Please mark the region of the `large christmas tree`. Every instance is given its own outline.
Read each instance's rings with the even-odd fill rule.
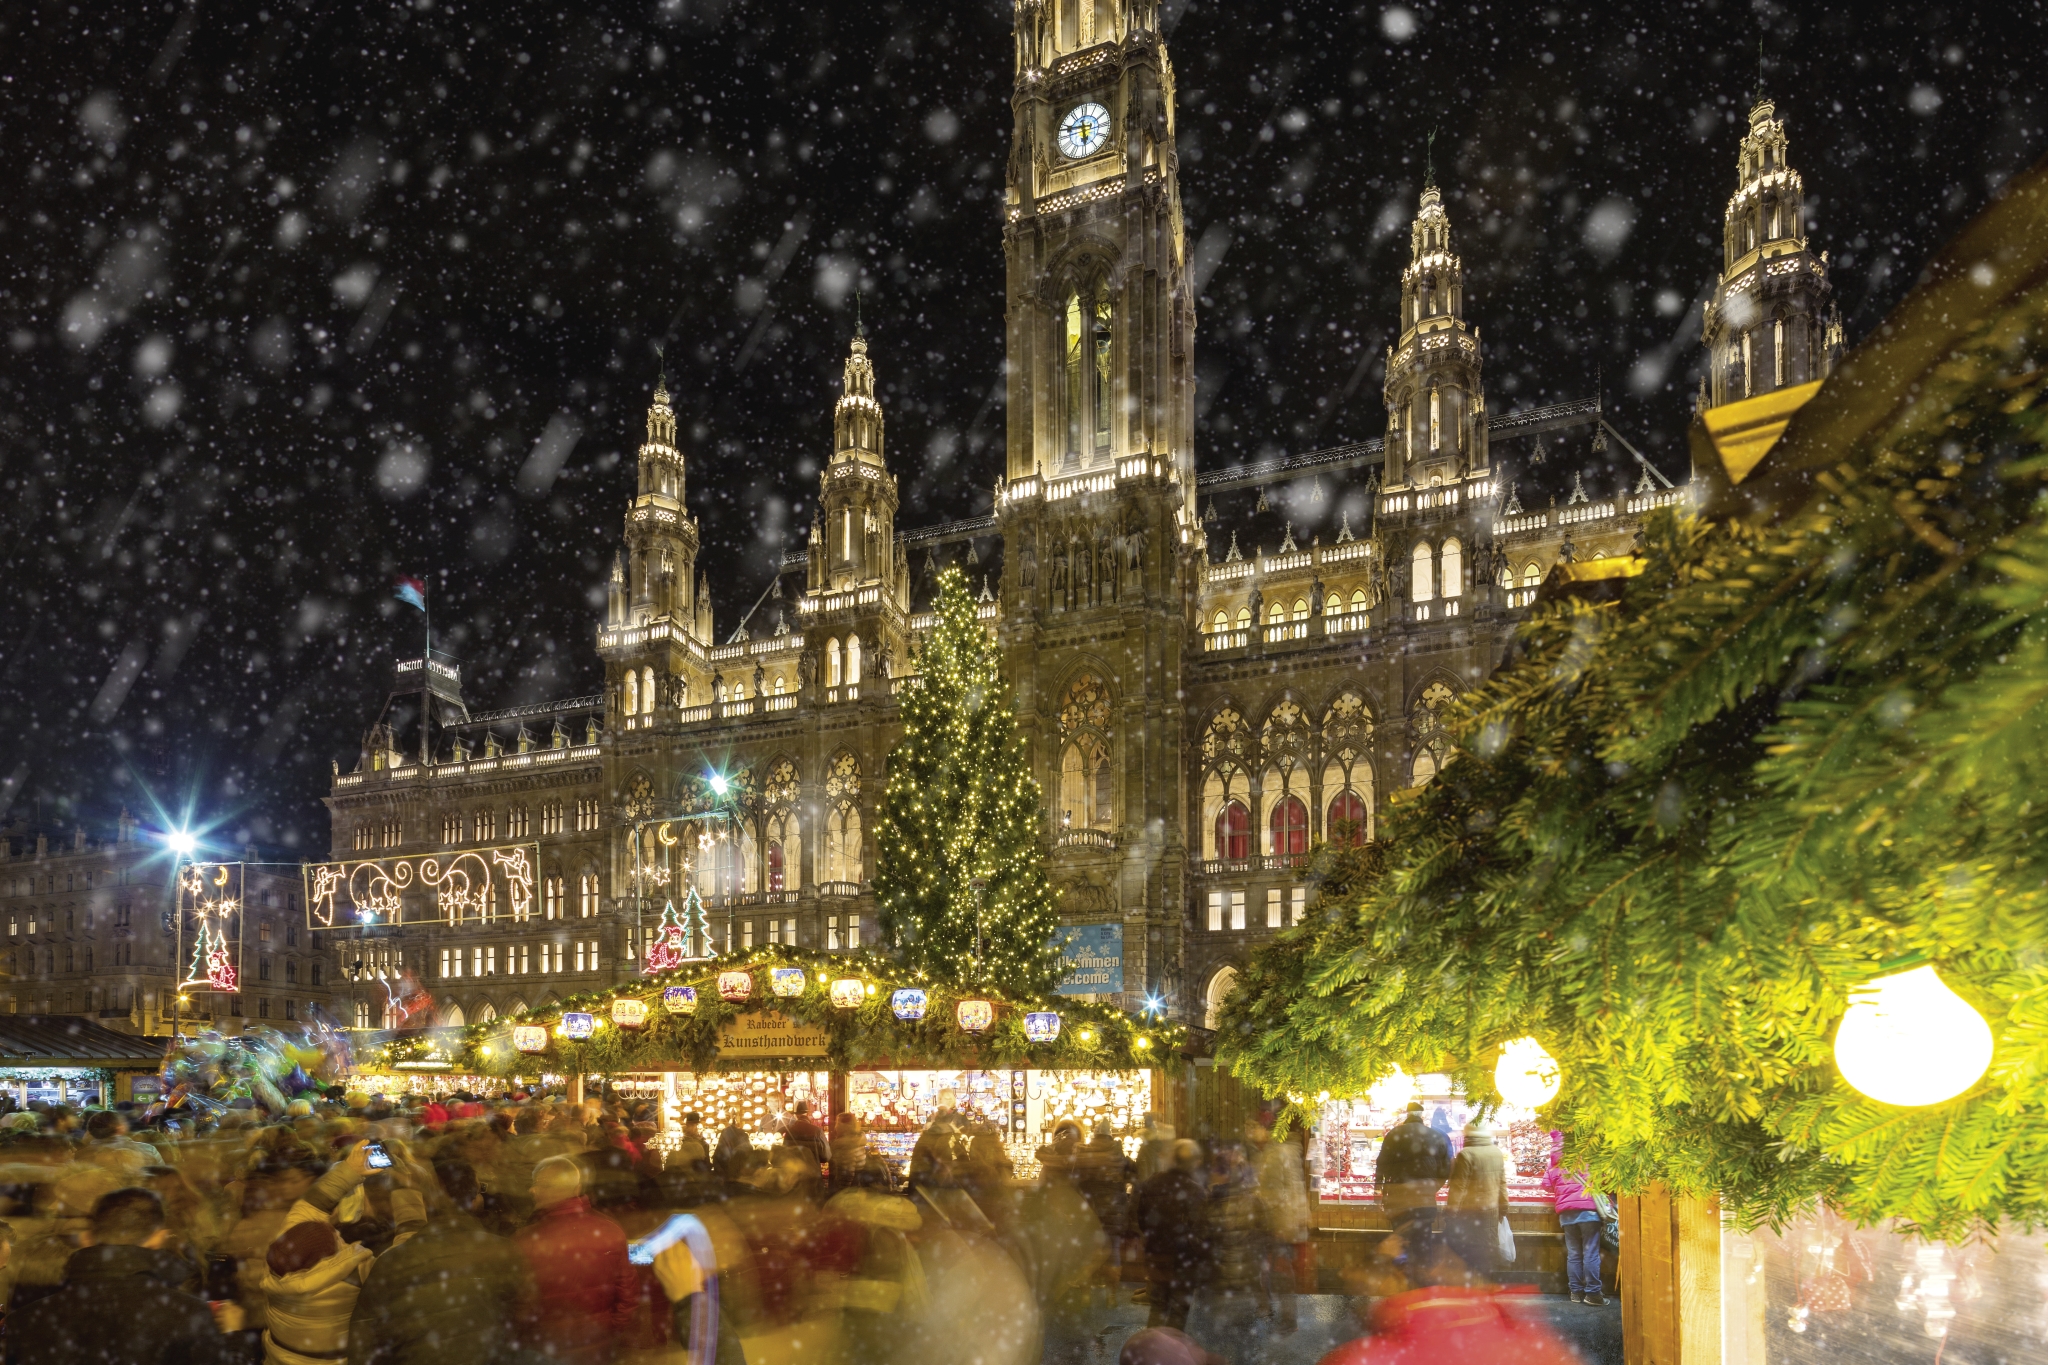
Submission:
[[[879,824],[876,892],[883,930],[911,965],[943,983],[985,984],[1020,993],[1049,991],[1058,976],[1059,954],[1051,943],[1057,920],[1040,844],[1041,791],[1029,772],[994,647],[960,571],[951,568],[940,579],[936,616],[919,657],[919,673],[902,692],[903,737],[892,752]]]

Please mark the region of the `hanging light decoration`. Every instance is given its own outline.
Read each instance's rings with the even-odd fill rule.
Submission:
[[[516,1050],[526,1054],[536,1054],[545,1052],[548,1044],[546,1027],[533,1025],[515,1025],[512,1030],[513,1043]]]
[[[993,1003],[984,999],[963,999],[956,1005],[956,1021],[963,1032],[971,1034],[978,1034],[986,1031],[993,1024],[995,1011]]]
[[[771,969],[771,986],[775,997],[792,998],[803,994],[806,984],[806,976],[804,970],[798,967],[776,967]]]
[[[1534,1037],[1525,1036],[1504,1045],[1494,1073],[1496,1088],[1504,1100],[1521,1108],[1535,1109],[1550,1101],[1560,1089],[1561,1075],[1557,1062]]]
[[[1024,1020],[1026,1039],[1035,1043],[1056,1041],[1060,1034],[1062,1022],[1061,1015],[1053,1011],[1033,1011],[1026,1014]]]
[[[664,1009],[670,1014],[694,1014],[697,1008],[698,1000],[696,987],[686,985],[673,985],[663,988],[662,999]]]
[[[927,992],[920,988],[903,988],[892,992],[891,1003],[892,1011],[897,1019],[907,1021],[923,1020],[927,1009]]]
[[[1404,1110],[1408,1104],[1420,1098],[1420,1086],[1416,1079],[1397,1064],[1369,1087],[1368,1094],[1373,1109],[1392,1112]]]
[[[1994,1055],[1994,1038],[1985,1018],[1941,980],[1932,965],[1920,965],[1871,980],[1851,992],[1850,1003],[1834,1039],[1835,1060],[1845,1080],[1859,1092],[1882,1103],[1910,1107],[1941,1103],[1966,1091],[1984,1074]]]
[[[719,993],[722,999],[729,1002],[743,1002],[751,998],[753,987],[753,980],[750,972],[742,970],[720,971],[717,982]]]
[[[649,1012],[646,1003],[638,998],[622,998],[612,1001],[610,1015],[613,1023],[621,1028],[636,1029],[644,1027]]]
[[[562,1036],[577,1041],[586,1040],[592,1036],[595,1028],[595,1018],[592,1014],[584,1012],[567,1012],[562,1015],[560,1024]]]
[[[859,978],[841,978],[832,982],[830,989],[830,999],[834,1007],[841,1009],[857,1009],[865,998],[865,985]]]

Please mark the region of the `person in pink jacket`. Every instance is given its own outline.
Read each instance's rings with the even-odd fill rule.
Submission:
[[[1562,1165],[1563,1133],[1552,1130],[1549,1166],[1541,1181],[1552,1197],[1565,1244],[1568,1282],[1572,1301],[1599,1306],[1606,1302],[1601,1290],[1600,1237],[1603,1223],[1596,1198],[1586,1187],[1585,1173],[1567,1171]]]

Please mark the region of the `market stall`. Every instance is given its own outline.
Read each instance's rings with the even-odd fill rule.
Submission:
[[[1386,1130],[1402,1121],[1411,1100],[1424,1104],[1425,1122],[1448,1138],[1453,1156],[1463,1147],[1465,1126],[1480,1112],[1443,1074],[1427,1073],[1408,1081],[1406,1077],[1358,1098],[1325,1100],[1316,1108],[1307,1155],[1313,1193],[1321,1205],[1371,1204],[1374,1198],[1374,1172]],[[1550,1197],[1540,1184],[1548,1153],[1547,1130],[1534,1111],[1509,1105],[1496,1108],[1486,1117],[1496,1142],[1508,1153],[1507,1179],[1510,1203],[1549,1206]]]
[[[116,1032],[80,1018],[61,1016],[0,1016],[0,1092],[19,1109],[38,1103],[96,1107],[133,1099],[149,1100],[163,1059],[163,1043]]]

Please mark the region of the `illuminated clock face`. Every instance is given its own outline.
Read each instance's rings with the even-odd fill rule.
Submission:
[[[1110,125],[1108,112],[1098,103],[1085,103],[1074,108],[1064,117],[1059,127],[1057,140],[1060,151],[1068,157],[1077,159],[1093,155],[1102,150],[1108,141]]]

